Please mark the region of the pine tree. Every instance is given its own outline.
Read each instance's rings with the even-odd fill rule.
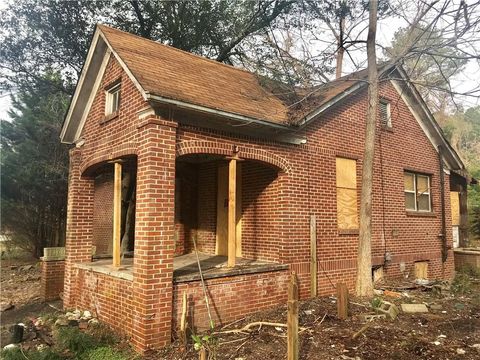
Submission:
[[[1,120],[2,135],[1,142],[2,157],[1,162],[1,192],[2,232],[9,234],[16,245],[31,252],[35,256],[41,256],[43,247],[63,245],[65,229],[68,162],[68,148],[61,144],[58,137],[68,103],[68,98],[63,91],[59,90],[62,86],[59,74],[50,72],[43,81],[33,85],[31,89],[20,92],[12,101],[13,106],[9,113],[12,122]]]

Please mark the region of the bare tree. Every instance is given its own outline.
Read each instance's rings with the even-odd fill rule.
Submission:
[[[368,80],[368,101],[365,136],[365,144],[362,171],[362,184],[360,214],[359,238],[357,264],[357,269],[356,292],[358,296],[369,296],[373,295],[373,285],[371,273],[371,266],[372,202],[373,176],[374,159],[375,137],[376,117],[378,105],[378,78],[376,50],[377,13],[378,0],[370,0],[369,5],[369,24],[367,40]]]

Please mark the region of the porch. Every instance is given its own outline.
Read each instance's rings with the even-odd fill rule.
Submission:
[[[236,258],[236,267],[227,267],[228,257],[221,255],[215,255],[200,253],[198,255],[204,280],[226,277],[276,271],[288,269],[288,265],[270,262],[241,258]],[[133,258],[125,258],[122,262],[122,267],[112,267],[111,259],[100,259],[87,263],[81,263],[75,264],[76,268],[115,277],[126,280],[133,281]],[[200,280],[200,275],[196,255],[192,253],[175,256],[173,263],[173,283],[180,283]]]

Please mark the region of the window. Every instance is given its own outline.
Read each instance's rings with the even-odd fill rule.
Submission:
[[[337,219],[338,229],[343,230],[358,230],[357,192],[356,171],[356,161],[351,159],[336,157],[336,177],[337,199]]]
[[[431,201],[430,180],[430,176],[409,172],[405,172],[404,175],[405,197],[405,204],[407,211],[431,212]]]
[[[118,112],[120,103],[120,83],[118,83],[107,89],[106,94],[106,100],[105,115],[110,115],[115,113]]]
[[[380,113],[381,125],[386,128],[392,128],[392,124],[390,106],[390,102],[389,102],[385,100],[380,100],[379,105]]]

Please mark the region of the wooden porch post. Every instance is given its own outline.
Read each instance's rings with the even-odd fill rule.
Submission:
[[[113,210],[113,267],[120,267],[121,229],[121,202],[122,196],[121,192],[122,174],[122,166],[121,161],[115,161],[114,164],[114,190],[113,199],[114,203]]]
[[[234,267],[236,260],[236,185],[237,159],[230,159],[229,164],[229,181],[228,190],[229,188],[228,197],[228,256],[227,267]]]

